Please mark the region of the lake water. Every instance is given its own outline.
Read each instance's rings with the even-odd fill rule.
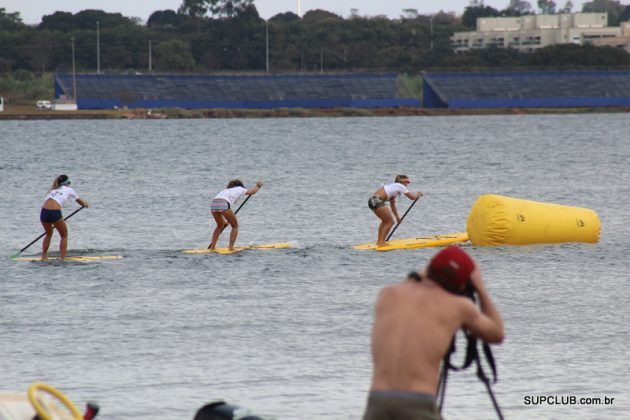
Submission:
[[[378,222],[365,203],[374,190],[400,172],[411,176],[411,188],[425,193],[396,232],[394,238],[465,231],[467,214],[478,195],[490,193],[594,209],[602,222],[601,243],[482,248],[464,245],[481,265],[489,290],[504,318],[507,336],[503,345],[494,348],[500,381],[493,388],[506,419],[625,418],[630,411],[629,334],[630,143],[628,114],[565,115],[123,121],[0,121],[0,176],[3,192],[0,225],[0,389],[23,391],[34,381],[44,381],[58,387],[80,406],[90,399],[100,403],[102,419],[191,419],[200,406],[218,398],[279,419],[360,419],[371,378],[369,338],[376,295],[383,285],[402,280],[409,270],[421,268],[437,250],[421,249],[383,253],[351,250],[351,245],[375,240]],[[77,192],[92,205],[69,220],[69,254],[124,255],[123,260],[88,263],[15,262],[9,258],[41,233],[38,217],[43,198],[55,175],[68,173]],[[209,200],[235,176],[249,185],[262,178],[266,185],[241,208],[238,244],[294,241],[295,247],[287,250],[251,251],[230,255],[180,253],[182,249],[207,247],[213,227],[209,210]],[[472,369],[449,377],[444,415],[450,419],[496,419],[488,394]],[[526,397],[537,399],[541,396],[614,398],[612,405],[526,404]],[[23,253],[34,256],[40,253],[40,242]],[[411,202],[405,199],[399,206],[402,214]],[[50,250],[59,247],[56,235]],[[227,230],[219,243],[227,244]]]

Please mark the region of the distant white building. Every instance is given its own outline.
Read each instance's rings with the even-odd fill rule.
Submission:
[[[621,34],[617,36],[612,37],[608,37],[596,39],[592,39],[592,44],[598,46],[609,46],[613,47],[622,48],[627,52],[630,53],[630,21],[626,22],[622,22],[620,25]]]
[[[460,52],[490,47],[511,48],[526,52],[556,44],[566,44],[571,43],[581,45],[590,44],[603,45],[602,41],[615,39],[618,47],[620,43],[619,37],[624,37],[622,27],[607,27],[607,13],[574,13],[572,14],[542,15],[526,15],[518,17],[497,17],[477,18],[477,30],[473,32],[456,32],[451,38],[453,50]]]

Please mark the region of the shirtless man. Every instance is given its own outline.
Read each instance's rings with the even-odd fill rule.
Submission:
[[[373,377],[364,420],[389,419],[441,419],[435,399],[438,386],[441,363],[457,330],[463,327],[480,339],[489,343],[501,343],[504,338],[504,331],[501,317],[484,288],[481,272],[472,259],[458,247],[450,246],[437,253],[421,274],[413,273],[403,282],[383,287],[378,298],[372,334]],[[470,278],[477,293],[481,310],[467,297],[460,295]]]

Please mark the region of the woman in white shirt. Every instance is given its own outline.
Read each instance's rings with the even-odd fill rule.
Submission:
[[[397,175],[394,183],[385,185],[378,189],[368,201],[368,206],[376,215],[381,221],[378,229],[377,246],[387,246],[386,238],[394,224],[394,216],[399,224],[400,220],[395,203],[396,198],[403,194],[411,200],[415,200],[422,196],[423,192],[410,192],[407,187],[410,182],[409,178],[405,175]],[[391,211],[386,206],[386,201],[390,201]]]
[[[217,225],[213,233],[212,240],[208,248],[213,251],[221,233],[229,223],[231,227],[229,246],[229,250],[234,250],[234,246],[238,233],[238,222],[234,211],[232,208],[243,195],[252,195],[259,191],[260,187],[264,184],[259,180],[254,187],[247,190],[239,179],[234,179],[229,182],[226,189],[217,194],[211,203],[211,212]]]
[[[73,200],[83,207],[89,207],[87,202],[79,198],[75,190],[69,186],[70,182],[67,175],[60,175],[54,181],[51,188],[48,192],[40,214],[40,221],[45,230],[45,236],[43,241],[42,260],[48,260],[47,254],[53,233],[53,228],[57,229],[58,232],[61,237],[60,244],[60,260],[65,259],[67,251],[68,230],[61,211],[62,208],[68,200]]]

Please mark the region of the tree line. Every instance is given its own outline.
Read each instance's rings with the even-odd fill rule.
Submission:
[[[476,18],[487,16],[516,16],[535,13],[528,1],[510,0],[505,10],[499,10],[486,6],[479,0],[472,0],[461,16],[443,12],[432,15],[422,15],[413,9],[405,9],[398,19],[390,19],[384,16],[361,16],[356,9],[346,18],[324,10],[310,10],[301,17],[291,12],[278,14],[267,20],[261,18],[252,0],[183,0],[179,10],[156,10],[145,24],[136,19],[98,10],[84,10],[78,13],[58,12],[44,16],[39,24],[34,26],[24,24],[18,13],[8,13],[0,7],[0,74],[13,74],[17,72],[39,73],[72,71],[73,58],[78,72],[96,72],[98,62],[101,72],[192,72],[199,73],[222,72],[265,72],[268,65],[271,72],[323,72],[392,71],[413,74],[429,69],[499,68],[600,67],[630,66],[630,55],[623,50],[571,45],[555,45],[530,53],[520,53],[514,50],[493,48],[456,54],[451,47],[450,37],[456,32],[474,30]],[[583,5],[584,12],[608,12],[610,26],[630,18],[630,6],[621,6],[617,0],[594,0]],[[557,10],[554,1],[538,0],[539,9],[548,12],[566,12],[569,5]]]

